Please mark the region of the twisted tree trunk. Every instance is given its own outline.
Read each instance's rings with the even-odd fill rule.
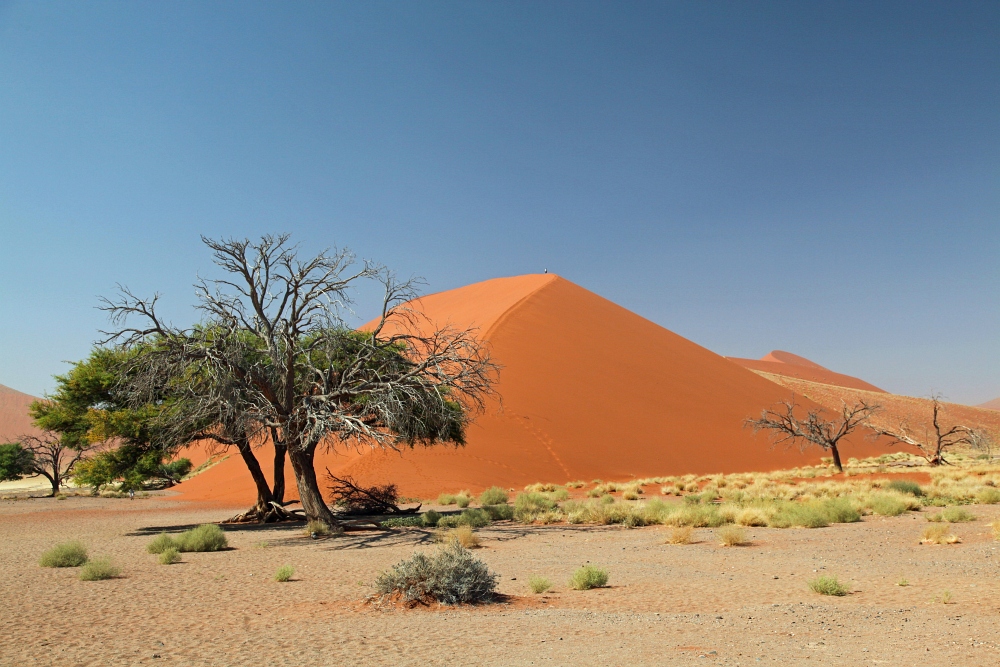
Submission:
[[[300,499],[307,518],[311,520],[318,520],[332,527],[340,524],[326,504],[319,489],[314,467],[315,445],[306,449],[292,448],[288,449],[288,456],[295,476]]]

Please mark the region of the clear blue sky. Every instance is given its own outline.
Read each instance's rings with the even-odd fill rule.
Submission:
[[[758,357],[777,347],[897,392],[977,403],[1000,395],[1000,2],[586,3],[559,3],[0,2],[0,383],[35,394],[52,389],[51,376],[86,354],[105,321],[94,305],[120,281],[141,293],[161,292],[174,321],[190,320],[194,276],[211,268],[198,237],[288,231],[307,248],[338,245],[426,279],[432,292],[495,277],[549,269],[723,355]]]

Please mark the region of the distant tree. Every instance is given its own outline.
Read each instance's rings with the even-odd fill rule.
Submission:
[[[912,428],[904,419],[895,427],[885,427],[877,425],[872,427],[878,434],[891,438],[894,444],[900,444],[912,447],[933,466],[949,463],[944,456],[948,451],[957,446],[964,445],[992,454],[990,437],[984,432],[967,426],[955,424],[947,427],[943,422],[943,404],[938,395],[933,395],[931,399],[931,427]]]
[[[203,240],[226,275],[221,280],[198,282],[197,293],[205,320],[198,326],[180,329],[161,320],[155,310],[157,297],[142,300],[123,288],[120,300],[104,304],[113,322],[122,327],[107,334],[106,342],[119,341],[127,350],[146,345],[151,354],[137,356],[132,389],[137,401],[145,400],[146,384],[154,385],[185,376],[203,381],[203,415],[227,405],[240,405],[239,424],[254,423],[267,430],[286,449],[306,516],[335,525],[336,520],[319,491],[314,463],[317,448],[349,443],[386,449],[446,442],[463,445],[466,425],[493,389],[497,367],[472,329],[433,328],[404,305],[416,296],[415,281],[399,281],[384,268],[365,262],[358,266],[350,252],[321,253],[303,260],[286,236],[266,236],[256,243],[245,240]],[[370,330],[356,332],[343,320],[343,311],[351,304],[351,290],[362,280],[376,280],[385,288],[380,319]],[[126,326],[132,317],[142,320],[141,326]],[[220,414],[218,425],[227,426]]]
[[[803,419],[796,415],[797,409],[801,415],[802,409],[793,401],[783,401],[771,408],[763,411],[759,419],[747,419],[745,424],[753,428],[755,433],[763,430],[770,432],[773,443],[788,445],[798,444],[802,450],[809,446],[816,446],[831,453],[834,465],[839,473],[843,468],[838,445],[843,438],[866,424],[870,418],[880,410],[880,406],[861,400],[850,406],[844,401],[839,415],[832,417],[826,417],[822,408],[808,409]]]
[[[19,443],[0,444],[0,481],[16,481],[33,474],[33,455]]]
[[[18,444],[22,450],[21,456],[30,461],[26,469],[27,475],[40,475],[46,478],[51,486],[51,495],[55,495],[73,473],[74,468],[91,447],[87,445],[75,446],[71,447],[65,444],[61,434],[47,431],[39,435],[25,435],[20,437]]]

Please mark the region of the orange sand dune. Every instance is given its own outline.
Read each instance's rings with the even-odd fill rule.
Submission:
[[[27,409],[33,401],[39,399],[0,384],[0,443],[5,443],[11,441],[24,434],[38,435],[39,431],[33,425]]]
[[[1000,411],[1000,398],[996,398],[981,404],[975,407],[981,408]]]
[[[325,467],[367,483],[395,482],[403,495],[425,497],[465,488],[476,491],[492,485],[518,487],[537,481],[563,482],[576,479],[623,479],[635,476],[768,470],[818,462],[822,452],[772,448],[768,440],[743,428],[744,420],[791,393],[786,389],[750,371],[562,278],[549,274],[497,279],[421,298],[414,305],[439,325],[477,326],[503,368],[499,385],[503,406],[492,404],[469,430],[467,447],[457,449],[443,446],[402,452],[325,452],[316,458],[320,475]],[[239,456],[235,455],[178,487],[184,498],[246,503],[254,497],[252,484]],[[868,456],[885,450],[861,438],[845,447],[844,456]],[[266,470],[272,455],[266,446],[259,453]]]
[[[863,390],[878,392],[885,391],[860,379],[834,372],[807,359],[787,352],[775,350],[758,360],[729,357],[727,358],[751,370],[764,373],[781,375],[810,381]]]

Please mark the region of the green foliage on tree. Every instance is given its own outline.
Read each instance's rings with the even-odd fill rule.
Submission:
[[[0,481],[15,481],[32,474],[34,467],[34,455],[19,443],[0,444]]]

